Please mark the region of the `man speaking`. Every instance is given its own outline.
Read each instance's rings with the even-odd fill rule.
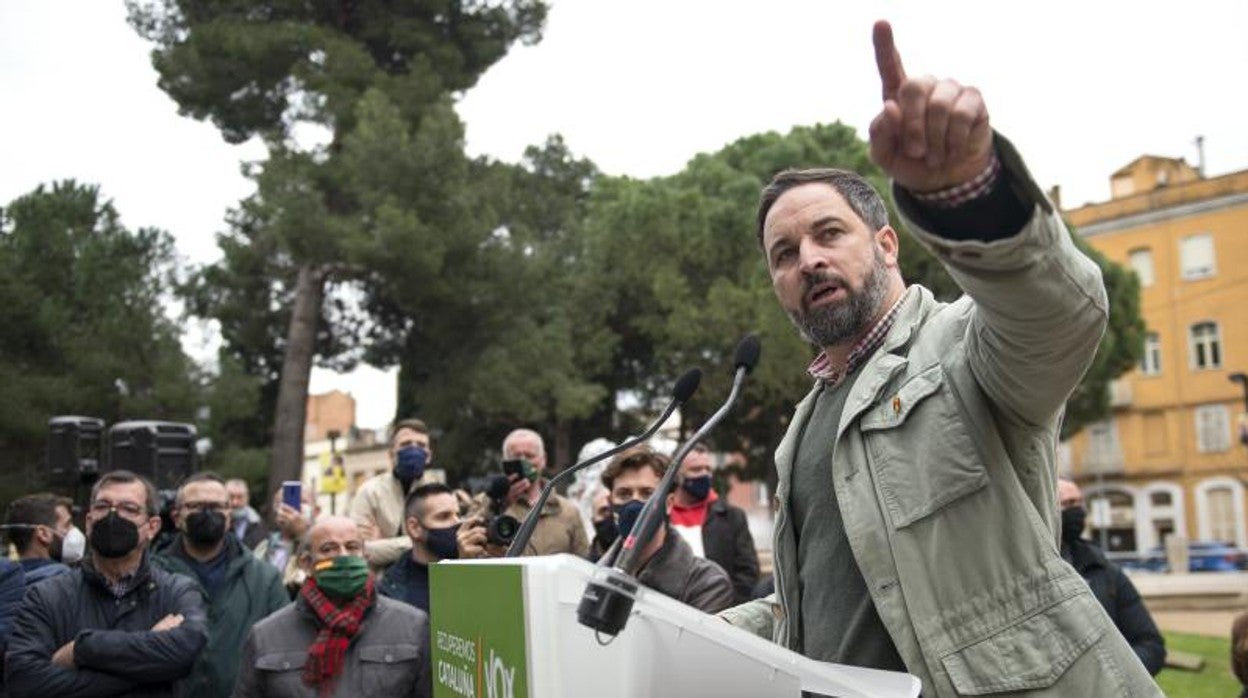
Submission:
[[[1054,452],[1063,404],[1091,361],[1106,323],[1107,299],[1097,266],[1077,251],[1052,204],[1044,198],[1011,145],[992,131],[980,92],[948,79],[907,77],[886,21],[874,29],[876,59],[883,87],[883,108],[870,127],[870,156],[890,177],[896,206],[917,239],[938,257],[967,295],[952,304],[939,303],[924,287],[905,285],[898,268],[898,238],[879,195],[855,173],[828,169],[780,172],[761,194],[757,231],[776,296],[804,336],[823,350],[809,368],[816,386],[800,404],[776,453],[775,595],[724,611],[725,618],[818,660],[909,672],[922,679],[924,696],[1015,694],[1064,696],[1161,695],[1158,689],[1076,572],[1059,557]]]

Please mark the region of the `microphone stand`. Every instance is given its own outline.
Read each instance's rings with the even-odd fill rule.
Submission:
[[[578,620],[581,624],[613,637],[624,627],[631,611],[638,586],[636,572],[643,562],[641,553],[652,539],[666,512],[666,500],[675,480],[675,475],[688,452],[727,415],[739,395],[746,376],[756,364],[759,356],[759,342],[755,336],[749,335],[739,343],[736,352],[736,371],[730,392],[722,406],[677,450],[661,482],[644,506],[635,525],[623,542],[609,568],[605,568],[588,584],[578,607]]]
[[[535,531],[542,509],[557,486],[568,480],[579,471],[647,440],[665,423],[674,411],[686,402],[696,391],[701,379],[701,369],[694,368],[683,374],[677,381],[673,390],[673,397],[661,415],[641,434],[624,440],[618,445],[594,457],[565,469],[551,479],[541,493],[537,501],[526,516],[506,552],[505,557],[517,557],[521,555]]]

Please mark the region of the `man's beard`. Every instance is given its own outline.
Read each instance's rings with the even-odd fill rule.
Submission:
[[[816,285],[827,282],[834,282],[846,292],[846,298],[841,302],[816,308],[808,312],[804,310],[789,311],[790,318],[805,340],[819,347],[833,346],[843,344],[857,337],[867,330],[879,312],[888,290],[887,268],[881,251],[876,247],[872,266],[864,278],[861,290],[853,290],[839,274],[828,272],[814,273],[806,276],[802,295],[804,307],[806,294]]]

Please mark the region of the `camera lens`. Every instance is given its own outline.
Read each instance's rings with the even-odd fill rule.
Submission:
[[[512,541],[519,529],[520,525],[518,520],[508,515],[499,515],[490,520],[487,529],[487,540],[492,543],[500,545],[509,545]]]

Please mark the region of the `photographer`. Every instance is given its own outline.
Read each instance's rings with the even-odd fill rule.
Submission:
[[[503,470],[508,486],[504,492],[501,488],[476,496],[470,516],[459,530],[457,538],[460,558],[501,557],[510,541],[509,537],[490,539],[488,523],[499,515],[509,516],[520,522],[528,515],[546,484],[542,476],[546,463],[544,445],[540,435],[530,429],[517,429],[508,434],[503,443]],[[568,553],[583,557],[588,553],[589,543],[577,506],[571,501],[557,494],[552,494],[541,511],[536,528],[523,553],[528,556]]]

